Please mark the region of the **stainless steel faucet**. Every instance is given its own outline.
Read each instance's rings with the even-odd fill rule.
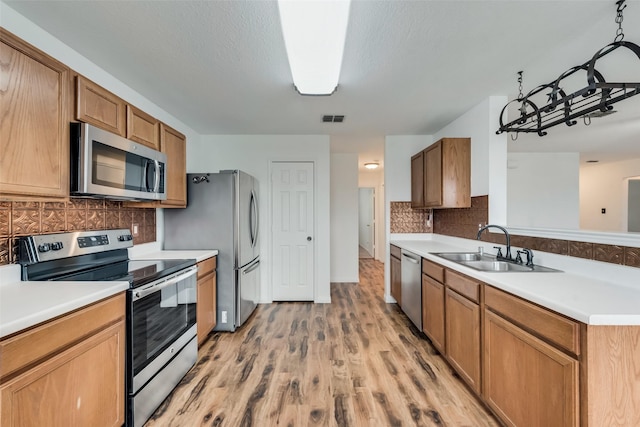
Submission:
[[[477,240],[480,240],[482,232],[489,228],[496,228],[501,230],[505,234],[506,240],[506,253],[504,257],[500,257],[500,253],[497,258],[503,258],[506,260],[513,261],[511,254],[510,236],[507,230],[503,227],[498,225],[489,224],[485,226],[480,228],[479,229],[477,235]]]

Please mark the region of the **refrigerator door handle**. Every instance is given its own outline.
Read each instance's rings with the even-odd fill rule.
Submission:
[[[250,221],[250,232],[251,246],[255,247],[257,243],[259,222],[258,219],[258,208],[255,193],[252,189],[251,193],[250,206],[250,213],[249,217]]]
[[[245,275],[253,271],[259,267],[260,261],[261,260],[258,260],[246,269],[242,271],[242,274]]]

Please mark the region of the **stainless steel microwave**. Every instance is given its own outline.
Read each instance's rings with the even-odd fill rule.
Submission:
[[[71,123],[71,195],[128,200],[166,200],[165,180],[166,174],[166,155],[160,152],[112,133],[85,123]]]

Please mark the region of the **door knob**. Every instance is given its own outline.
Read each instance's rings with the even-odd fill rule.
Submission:
[[[308,236],[307,239],[307,241],[312,241],[312,237],[310,236]]]

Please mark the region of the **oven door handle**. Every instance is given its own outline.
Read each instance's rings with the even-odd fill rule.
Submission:
[[[187,271],[176,276],[166,281],[157,283],[133,292],[132,301],[136,301],[156,292],[160,291],[162,289],[175,284],[192,276],[197,274],[197,267],[193,266]]]

